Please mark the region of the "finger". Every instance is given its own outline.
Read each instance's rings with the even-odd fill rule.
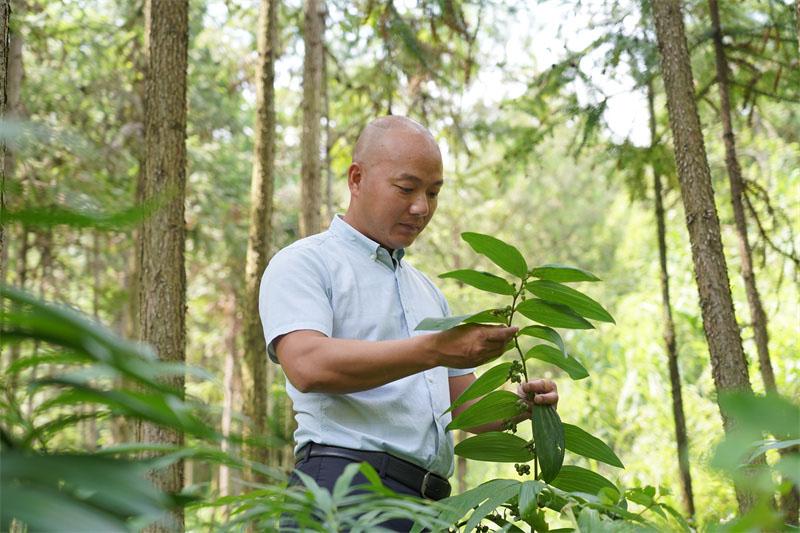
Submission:
[[[487,341],[495,341],[505,343],[520,329],[514,325],[513,327],[487,327],[486,337],[485,337]]]
[[[558,403],[559,397],[557,392],[548,392],[550,393],[538,394],[534,397],[534,403],[541,405],[555,405]]]
[[[557,392],[556,384],[552,380],[546,379],[537,379],[526,382],[521,385],[524,392],[528,393],[543,394],[553,392]]]

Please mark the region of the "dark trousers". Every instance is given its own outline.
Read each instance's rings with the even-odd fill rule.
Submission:
[[[346,467],[354,461],[336,457],[307,457],[296,465],[296,469],[311,477],[322,487],[332,490],[335,483]],[[394,531],[407,532],[411,529],[414,521],[405,519],[394,519],[380,524],[384,528]],[[414,490],[386,476],[382,476],[383,484],[399,494],[419,496]],[[353,479],[352,485],[369,484],[365,476],[359,472]],[[302,481],[293,473],[289,480],[289,486],[302,486]],[[362,490],[357,492],[366,492]]]

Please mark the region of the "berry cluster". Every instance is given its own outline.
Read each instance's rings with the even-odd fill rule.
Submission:
[[[523,366],[521,362],[517,360],[511,361],[511,366],[509,369],[509,373],[507,379],[515,383],[521,383],[523,374]]]
[[[530,466],[527,464],[516,464],[515,462],[514,466],[519,476],[530,475]]]

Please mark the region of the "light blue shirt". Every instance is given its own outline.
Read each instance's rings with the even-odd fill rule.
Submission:
[[[372,341],[402,339],[424,333],[413,330],[423,318],[449,316],[449,308],[443,295],[428,278],[405,261],[403,249],[390,253],[336,216],[327,231],[298,241],[278,252],[271,260],[261,281],[259,308],[270,359],[277,362],[272,342],[281,335],[298,330],[316,330],[329,337]],[[448,377],[471,373],[473,369],[451,369],[436,367],[372,389],[348,394],[302,393],[287,382],[287,391],[293,402],[298,426],[294,436],[297,450],[309,441],[369,451],[384,451],[417,464],[446,477],[453,472],[453,436],[444,429],[451,419],[450,413],[444,414],[450,404]]]

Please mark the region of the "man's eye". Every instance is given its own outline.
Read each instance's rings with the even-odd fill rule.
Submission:
[[[409,194],[413,192],[413,190],[414,189],[405,187],[399,186],[397,187],[404,193]]]
[[[439,191],[434,191],[436,192],[429,192],[428,195],[429,197],[434,198],[438,197],[439,193]]]

